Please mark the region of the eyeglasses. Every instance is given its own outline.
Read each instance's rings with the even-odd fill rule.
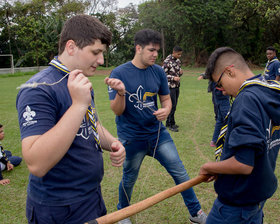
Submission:
[[[218,88],[222,88],[222,85],[220,83],[221,79],[224,74],[225,70],[224,70],[221,74],[217,82],[216,83],[215,87]]]
[[[234,66],[232,63],[232,65],[225,67],[225,68],[221,74],[217,82],[216,83],[215,87],[218,88],[222,88],[222,85],[220,83],[223,76],[227,68],[233,67]]]

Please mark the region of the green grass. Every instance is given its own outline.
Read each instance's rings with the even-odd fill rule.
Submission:
[[[214,150],[209,145],[214,129],[214,119],[213,106],[211,100],[211,94],[207,93],[207,80],[197,81],[197,76],[204,71],[200,69],[185,68],[185,70],[180,90],[180,96],[178,106],[176,113],[176,120],[180,127],[179,133],[171,133],[181,158],[191,178],[197,176],[201,165],[208,161],[214,161]],[[22,224],[27,223],[25,216],[25,208],[26,190],[28,182],[28,171],[24,160],[21,165],[17,167],[11,172],[4,172],[3,175],[11,180],[10,184],[6,186],[0,186],[0,223],[6,224],[10,223],[17,224]],[[21,151],[20,136],[17,117],[17,113],[15,105],[17,92],[16,87],[23,83],[30,78],[30,75],[10,77],[0,77],[0,93],[1,97],[0,106],[0,121],[5,127],[5,132],[6,136],[2,143],[5,148],[11,150],[14,155],[21,156]],[[132,199],[132,204],[137,202],[171,187],[174,185],[173,181],[162,166],[155,160],[147,157],[144,161],[140,171],[139,177],[136,183]],[[133,223],[144,224],[156,224],[160,223],[167,224],[183,224],[187,223],[188,212],[179,193],[178,194],[132,217]],[[107,91],[107,87],[104,84],[103,80],[106,76],[100,75],[91,78],[95,94],[95,98],[98,114],[103,125],[112,133],[116,135],[115,117],[113,113],[110,109]],[[102,184],[102,190],[105,202],[109,213],[116,211],[116,207],[118,200],[118,185],[121,178],[122,170],[111,166],[107,151],[104,155],[105,174]],[[194,189],[204,211],[208,213],[216,196],[212,183],[203,183],[194,187]],[[264,209],[265,219],[265,223],[270,224],[275,224],[280,223],[280,218],[279,214],[280,206],[280,191],[279,187],[275,194],[267,202]],[[280,174],[279,159],[275,173],[279,180]],[[262,72],[262,70],[254,72],[257,73]]]

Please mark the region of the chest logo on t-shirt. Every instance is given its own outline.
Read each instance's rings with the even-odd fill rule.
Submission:
[[[24,118],[26,122],[22,124],[24,125],[22,126],[29,126],[33,124],[37,123],[37,120],[33,120],[33,119],[36,115],[36,112],[31,110],[32,109],[28,106],[26,106],[25,112],[23,114],[23,118]]]
[[[280,145],[280,126],[275,126],[271,123],[273,122],[271,120],[268,127],[266,130],[267,134],[266,138],[267,140],[267,148],[268,152],[275,147]]]
[[[85,116],[84,118],[81,125],[80,126],[79,133],[78,131],[77,136],[79,136],[85,139],[86,141],[89,137],[91,133],[92,135],[92,131],[93,132],[87,119],[86,118]]]
[[[148,107],[152,107],[156,104],[155,103],[153,99],[152,100],[148,102],[147,99],[152,97],[156,95],[156,93],[149,92],[145,92],[141,84],[137,89],[136,93],[129,95],[128,100],[133,103],[134,103],[134,107],[140,110],[144,110],[142,109]]]

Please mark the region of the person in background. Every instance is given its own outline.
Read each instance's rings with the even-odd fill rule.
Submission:
[[[280,63],[277,57],[276,56],[276,49],[273,47],[271,46],[266,49],[266,54],[268,61],[266,64],[265,70],[264,71],[264,75],[267,81],[268,80],[275,80],[279,81],[280,79]]]
[[[212,142],[211,140],[210,145],[212,147],[216,147],[216,143],[218,139],[220,131],[222,127],[226,116],[230,109],[230,99],[228,95],[224,95],[221,89],[215,86],[213,90],[213,92],[215,104],[217,110],[217,114],[215,126],[214,131],[212,138]]]
[[[91,83],[88,78],[93,76],[98,66],[104,63],[103,53],[111,42],[111,33],[106,26],[94,17],[87,15],[76,15],[66,21],[60,35],[58,55],[49,63],[49,67],[33,76],[27,83],[43,83],[35,88],[24,88],[19,91],[16,103],[22,142],[22,153],[30,173],[27,191],[26,212],[28,223],[66,223],[71,224],[84,223],[97,218],[106,214],[106,207],[102,196],[100,184],[104,175],[103,158],[103,149],[110,152],[110,158],[113,166],[121,167],[125,158],[125,150],[122,144],[105,129],[100,123],[96,111],[94,100],[94,94]]]
[[[216,147],[216,143],[225,118],[230,108],[230,103],[229,96],[223,94],[221,89],[216,87],[216,83],[210,80],[209,79],[208,88],[208,92],[212,92],[212,102],[214,107],[215,119],[215,126],[211,142],[210,143],[210,147]],[[201,73],[197,80],[206,79],[205,73]]]
[[[162,67],[167,77],[169,90],[170,90],[170,95],[172,103],[172,106],[171,111],[167,118],[166,123],[166,127],[168,127],[170,131],[178,132],[179,130],[178,131],[179,126],[176,124],[175,119],[175,113],[177,105],[180,92],[179,87],[180,89],[180,77],[182,76],[183,72],[181,68],[181,63],[180,59],[182,55],[183,52],[181,47],[177,46],[174,46],[172,54],[168,55],[164,61]]]
[[[216,154],[217,158],[216,162],[208,162],[202,165],[200,171],[199,175],[208,175],[208,181],[215,180],[214,185],[217,197],[207,218],[206,224],[222,224],[227,223],[236,224],[245,223],[243,224],[263,223],[263,208],[265,201],[273,195],[277,188],[277,178],[274,173],[280,144],[280,86],[278,82],[274,81],[266,81],[262,75],[255,76],[248,66],[245,60],[240,54],[231,48],[227,47],[222,47],[216,49],[210,56],[205,74],[208,79],[216,82],[216,86],[220,88],[224,94],[235,97],[230,112],[225,121],[221,134],[222,138],[217,143]]]
[[[145,29],[137,32],[134,39],[135,54],[133,60],[119,66],[113,70],[109,78],[105,78],[105,83],[109,86],[108,89],[111,108],[116,115],[117,131],[119,139],[125,147],[126,153],[126,157],[123,168],[123,176],[119,186],[119,202],[116,208],[120,209],[129,206],[134,185],[137,179],[141,164],[146,155],[154,158],[160,162],[172,177],[176,184],[180,184],[190,179],[183,164],[179,157],[176,147],[169,133],[166,128],[162,123],[169,115],[172,105],[170,98],[167,78],[161,66],[155,64],[161,44],[161,36],[159,32],[149,29]],[[206,218],[206,214],[202,211],[201,206],[194,192],[193,187],[181,193],[191,216],[188,218],[194,223],[205,223]],[[131,224],[131,220],[128,218],[119,222],[119,224]],[[162,108],[158,108],[157,101],[158,97]]]
[[[11,151],[5,150],[4,149],[4,148],[1,141],[3,140],[5,136],[4,127],[1,123],[0,126],[0,184],[2,185],[6,185],[10,183],[10,180],[8,179],[4,179],[1,172],[5,170],[10,171],[12,170],[21,163],[22,159],[21,157],[15,156],[12,155]]]

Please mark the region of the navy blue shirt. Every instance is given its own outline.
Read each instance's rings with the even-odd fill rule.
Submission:
[[[86,115],[74,140],[69,149],[62,159],[44,176],[40,178],[31,174],[29,175],[28,195],[39,204],[51,205],[64,205],[81,201],[91,196],[99,186],[103,176],[103,162],[102,153],[95,140],[93,134],[93,130],[90,125]],[[67,77],[63,81],[53,86],[47,86],[41,85],[36,88],[25,88],[20,91],[17,97],[17,106],[21,138],[23,139],[29,136],[41,135],[54,127],[71,105],[72,101],[67,86]],[[61,79],[66,73],[63,72],[52,66],[34,75],[28,82],[42,82],[53,83]],[[92,99],[92,106],[94,109],[94,103]],[[99,134],[95,133],[96,137]]]
[[[118,137],[124,139],[145,139],[152,135],[157,135],[159,122],[153,114],[153,110],[158,110],[157,101],[157,95],[169,95],[169,89],[167,79],[163,69],[157,65],[150,66],[145,69],[140,69],[133,65],[132,62],[128,62],[119,66],[112,71],[110,78],[116,78],[120,80],[124,83],[126,90],[132,95],[126,94],[126,108],[121,116],[116,116],[116,120]],[[109,95],[109,99],[111,100],[115,99],[116,91],[110,88],[108,89]],[[166,128],[162,125],[161,123],[161,128]],[[143,104],[139,102],[139,100],[143,102]]]
[[[279,85],[274,85],[275,89],[266,87],[265,82],[256,81],[256,85],[248,85],[238,94],[232,106],[228,121],[228,128],[222,153],[221,160],[225,160],[233,156],[240,162],[253,167],[253,172],[249,175],[228,175],[220,174],[215,184],[215,189],[218,195],[219,200],[226,204],[238,206],[253,205],[265,200],[273,195],[277,188],[277,179],[274,173],[275,166],[280,144],[280,90]]]
[[[271,61],[267,62],[266,68],[265,71],[265,78],[268,80],[275,80],[276,78],[276,76],[280,76],[280,63],[278,59],[276,58],[278,57],[274,57]]]

